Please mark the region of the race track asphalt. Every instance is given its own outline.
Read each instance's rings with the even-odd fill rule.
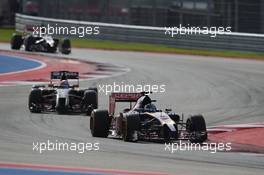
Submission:
[[[168,173],[178,175],[205,175],[209,174],[254,175],[262,174],[264,170],[264,156],[246,153],[218,152],[214,154],[206,151],[177,151],[172,154],[164,150],[164,144],[156,143],[127,143],[117,139],[110,139],[92,138],[89,129],[89,117],[81,115],[31,114],[27,108],[27,100],[30,90],[30,86],[14,86],[10,87],[0,87],[0,163],[16,163],[74,167],[83,167],[103,169],[119,169],[133,171],[156,172]],[[126,52],[85,49],[75,49],[68,57],[112,64],[131,69],[127,73],[117,76],[100,79],[95,79],[81,82],[81,87],[116,83],[139,84],[166,84],[166,92],[151,95],[157,100],[157,106],[162,109],[171,108],[177,113],[191,114],[200,113],[204,115],[208,126],[227,124],[236,124],[264,122],[264,62],[249,60],[228,59],[198,56]],[[46,140],[65,142],[100,142],[100,151],[88,151],[83,154],[72,152],[55,151],[39,153],[32,150],[32,143]],[[107,109],[108,97],[100,92],[99,101],[99,108]],[[0,49],[8,49],[8,45],[0,44]]]

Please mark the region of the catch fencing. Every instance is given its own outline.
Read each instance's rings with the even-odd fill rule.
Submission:
[[[172,37],[166,33],[165,27],[136,26],[136,25],[113,24],[109,23],[92,22],[69,20],[58,19],[41,17],[32,16],[20,14],[16,14],[16,30],[21,32],[27,30],[31,29],[35,26],[48,26],[46,25],[54,26],[73,27],[77,28],[81,26],[84,27],[99,27],[100,34],[96,35],[88,35],[83,38],[88,39],[104,40],[115,41],[119,41],[129,43],[136,43],[155,44],[164,45],[170,47],[181,48],[186,49],[213,50],[234,51],[249,52],[260,53],[264,53],[264,34],[240,33],[231,32],[231,33],[226,32],[222,34],[217,34],[216,37],[211,37],[211,35],[199,34],[191,34],[181,35],[177,34]],[[66,37],[79,37],[76,35],[69,35]]]

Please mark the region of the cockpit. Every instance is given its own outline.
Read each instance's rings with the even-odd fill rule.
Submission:
[[[135,106],[134,105],[134,110],[138,111],[151,112],[157,112],[157,108],[156,107],[152,102],[151,98],[149,96],[145,95],[145,96],[140,97],[137,102]]]
[[[155,105],[151,103],[150,103],[146,105],[145,104],[144,111],[147,112],[157,112],[157,109]]]

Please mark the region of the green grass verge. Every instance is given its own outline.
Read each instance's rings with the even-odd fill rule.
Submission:
[[[99,49],[110,50],[129,51],[150,52],[161,53],[182,54],[198,55],[207,56],[227,57],[232,58],[247,58],[260,60],[264,60],[264,52],[263,54],[255,53],[247,53],[228,51],[216,51],[198,50],[182,49],[167,47],[162,45],[146,44],[126,43],[122,42],[102,41],[87,39],[73,39],[72,42],[72,47],[81,48],[90,48]],[[9,42],[13,32],[15,32],[14,29],[0,29],[0,42]]]
[[[12,34],[16,31],[14,29],[0,29],[0,42],[10,42],[10,41]]]
[[[150,52],[161,53],[182,54],[198,55],[207,56],[227,57],[234,58],[246,58],[264,60],[264,54],[254,53],[246,53],[231,51],[215,51],[201,50],[181,49],[163,46],[164,45],[144,44],[126,43],[118,42],[104,41],[90,40],[79,39],[75,40],[72,40],[72,43],[73,47],[84,48],[92,48],[99,49],[112,50],[131,51]]]

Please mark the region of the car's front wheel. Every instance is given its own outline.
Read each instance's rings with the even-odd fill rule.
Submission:
[[[42,103],[42,94],[40,89],[35,89],[31,91],[29,96],[28,107],[31,113],[40,113],[42,111],[41,107]]]
[[[201,143],[207,140],[207,133],[205,120],[203,116],[201,115],[194,115],[189,117],[186,122],[186,129],[190,136],[189,140],[193,143]]]
[[[107,137],[109,133],[109,119],[110,121],[109,115],[107,110],[93,110],[91,114],[90,121],[90,127],[91,133],[93,137]]]
[[[123,117],[122,130],[122,137],[124,141],[127,141],[134,142],[138,140],[137,132],[138,132],[140,125],[140,119],[138,115],[127,115],[129,116],[125,116]]]

